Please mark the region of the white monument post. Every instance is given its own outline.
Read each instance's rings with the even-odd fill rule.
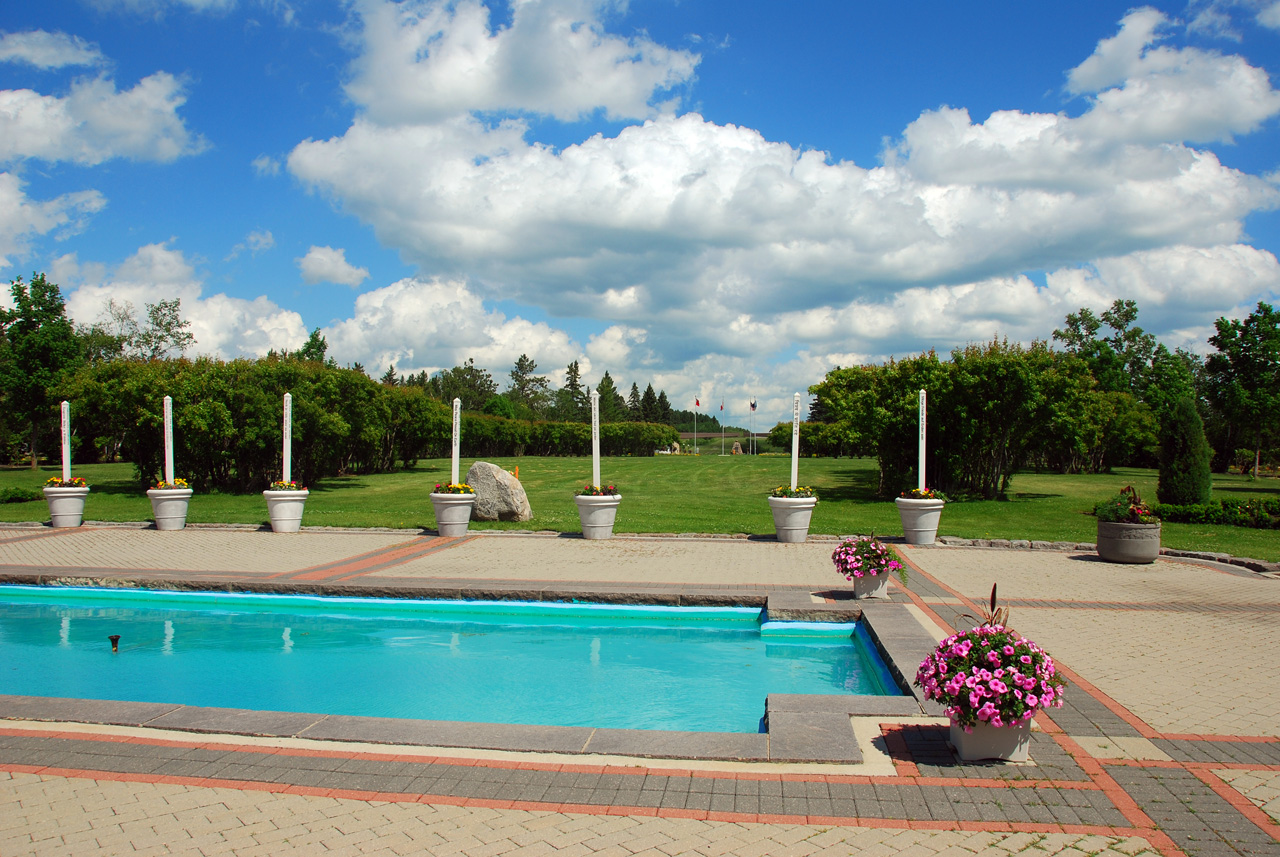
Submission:
[[[164,466],[165,482],[171,486],[174,481],[173,424],[172,417],[172,400],[170,396],[166,395],[163,400],[163,424],[165,457]]]
[[[592,472],[593,486],[598,488],[601,484],[600,471],[600,432],[599,401],[600,395],[597,390],[592,390],[590,394],[591,414],[592,450],[593,468]]]
[[[64,483],[69,482],[71,478],[71,447],[70,424],[70,411],[69,402],[64,400],[61,404],[61,451],[62,479]]]
[[[791,486],[793,490],[797,487],[798,475],[798,462],[800,438],[800,392],[795,392],[793,402],[793,425],[792,448],[791,479]]]
[[[291,482],[291,448],[292,434],[291,430],[292,418],[292,393],[285,393],[283,400],[283,466],[282,481],[286,483]]]
[[[461,426],[460,418],[461,412],[461,398],[454,398],[452,405],[452,435],[451,458],[451,484],[458,484],[459,480],[460,442]]]
[[[927,397],[926,390],[922,388],[919,392],[919,429],[918,452],[918,490],[923,493],[926,489],[926,427]]]

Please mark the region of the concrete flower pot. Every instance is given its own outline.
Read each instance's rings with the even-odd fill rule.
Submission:
[[[1028,761],[1031,720],[1026,720],[1019,724],[994,727],[988,723],[980,721],[974,725],[969,733],[952,718],[950,724],[950,741],[961,761],[999,760],[1017,762]]]
[[[940,516],[945,504],[944,500],[930,499],[896,498],[895,503],[899,513],[906,543],[913,545],[932,545],[935,540],[940,521]]]
[[[51,525],[56,528],[73,528],[82,525],[85,501],[90,489],[87,485],[83,487],[44,487],[43,491],[50,511]]]
[[[147,495],[151,502],[157,530],[165,531],[182,530],[185,526],[189,502],[193,494],[193,489],[148,489]]]
[[[433,492],[430,496],[435,516],[438,534],[442,537],[456,538],[466,535],[477,494],[463,494],[437,493]]]
[[[890,574],[886,571],[875,575],[869,575],[853,578],[855,599],[880,598],[888,598],[888,586]]]
[[[1150,564],[1159,556],[1161,523],[1140,524],[1107,522],[1099,520],[1097,527],[1097,551],[1100,557],[1109,562],[1131,564]]]
[[[777,541],[785,543],[802,543],[806,541],[813,511],[818,501],[816,497],[771,497],[767,497],[773,518]]]
[[[297,533],[300,529],[306,500],[309,495],[309,490],[264,490],[263,495],[267,502],[270,522],[273,531],[277,533]]]
[[[583,538],[595,540],[611,538],[618,508],[621,498],[621,494],[592,496],[588,495],[579,495],[574,498],[579,514]]]

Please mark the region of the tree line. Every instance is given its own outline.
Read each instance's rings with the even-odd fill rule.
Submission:
[[[1003,497],[1017,468],[1032,467],[1066,473],[1100,473],[1117,466],[1159,466],[1161,502],[1183,504],[1207,501],[1210,469],[1252,465],[1255,477],[1263,460],[1280,460],[1280,312],[1263,302],[1244,320],[1217,319],[1207,358],[1168,348],[1137,326],[1138,307],[1133,301],[1119,300],[1098,316],[1087,308],[1071,314],[1052,336],[1060,350],[1041,340],[1025,346],[999,339],[954,349],[945,361],[934,351],[882,364],[833,369],[808,391],[816,397],[801,433],[802,448],[809,454],[875,456],[880,466],[880,494],[890,497],[916,485],[918,390],[928,390],[928,437],[926,471],[931,488],[988,498]],[[775,442],[785,442],[791,425],[777,425]]]
[[[76,461],[132,460],[143,483],[156,479],[162,464],[162,400],[166,394],[174,399],[175,453],[182,475],[200,490],[256,491],[279,476],[283,393],[293,393],[294,474],[305,482],[337,474],[380,472],[449,454],[453,397],[463,398],[462,454],[469,456],[584,455],[592,450],[585,388],[578,374],[572,393],[574,420],[557,420],[560,411],[530,406],[550,384],[532,373],[537,366],[523,354],[512,373],[512,386],[500,397],[490,376],[471,362],[429,377],[371,379],[359,365],[341,368],[327,355],[327,343],[317,328],[298,352],[274,352],[255,360],[186,359],[181,354],[194,344],[177,300],[146,305],[146,323],[137,323],[130,305],[109,303],[102,320],[77,326],[67,316],[59,288],[37,273],[28,284],[20,278],[10,283],[14,309],[0,311],[0,453],[10,462],[26,458],[35,469],[44,450],[57,448],[57,402],[72,401]],[[605,397],[613,382],[607,372],[600,385],[603,455],[648,455],[678,439],[675,428],[636,417],[621,396]],[[652,385],[641,398],[641,415],[662,413],[666,394],[652,394]]]

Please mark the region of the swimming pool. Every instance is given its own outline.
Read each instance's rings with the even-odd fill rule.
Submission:
[[[719,732],[758,732],[767,693],[896,695],[900,692],[861,626],[764,623],[757,608],[686,608],[522,602],[432,601],[3,585],[0,589],[0,694],[182,703],[186,705],[455,721]],[[119,653],[112,654],[108,635],[119,635]]]

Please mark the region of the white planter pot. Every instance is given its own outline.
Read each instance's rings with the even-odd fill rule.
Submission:
[[[584,539],[608,539],[612,536],[617,510],[621,500],[621,494],[596,496],[574,496],[578,510]]]
[[[950,723],[950,741],[961,761],[998,760],[1018,762],[1027,762],[1031,729],[1031,719],[1016,725],[996,727],[981,721],[972,727],[973,731],[968,734],[953,718]]]
[[[928,499],[896,498],[895,503],[899,513],[906,543],[913,545],[930,545],[934,543],[939,525],[941,512],[946,503],[942,500]]]
[[[273,531],[277,533],[299,533],[305,504],[310,491],[306,490],[293,491],[287,490],[264,490],[263,495],[267,502],[270,522]]]
[[[890,574],[887,572],[883,572],[872,576],[857,577],[853,579],[855,598],[859,599],[874,598],[888,598],[888,586]]]
[[[87,487],[44,487],[43,492],[49,508],[52,528],[69,528],[78,527],[82,524],[85,500],[91,488]]]
[[[1145,564],[1153,562],[1159,555],[1161,528],[1159,523],[1141,524],[1117,523],[1098,521],[1097,530],[1097,551],[1100,557],[1108,562],[1134,564]]]
[[[430,496],[433,507],[439,536],[453,538],[464,536],[467,532],[472,511],[477,494],[453,494],[432,492]]]
[[[784,543],[802,543],[806,541],[813,511],[818,501],[817,497],[767,497],[773,517],[777,540]]]
[[[148,489],[147,494],[151,502],[157,530],[167,531],[184,529],[189,501],[193,494],[193,489],[186,489]]]

